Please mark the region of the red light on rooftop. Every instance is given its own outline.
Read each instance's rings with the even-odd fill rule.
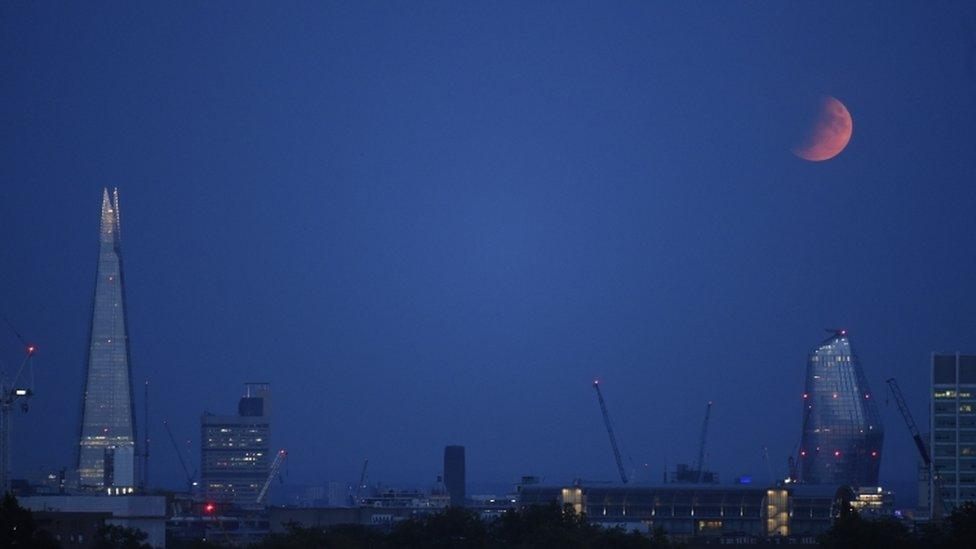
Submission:
[[[205,513],[210,514],[214,512],[216,508],[215,504],[211,503],[206,503],[203,509]]]
[[[37,349],[35,345],[29,345],[26,347],[26,351],[27,355],[31,356],[35,353]]]
[[[835,450],[833,454],[835,458],[837,458],[841,457],[841,453],[839,450]]]
[[[842,329],[838,331],[841,336],[846,336],[847,332],[847,330],[845,329]]]

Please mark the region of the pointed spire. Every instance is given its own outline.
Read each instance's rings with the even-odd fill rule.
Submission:
[[[110,239],[118,239],[119,233],[118,189],[115,189],[111,196],[107,187],[103,189],[103,195],[101,215],[101,233],[103,240]]]

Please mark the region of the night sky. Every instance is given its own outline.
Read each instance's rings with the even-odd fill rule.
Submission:
[[[32,410],[14,419],[14,473],[74,465],[102,186],[120,187],[131,349],[141,432],[142,380],[151,378],[152,482],[181,487],[181,471],[160,422],[168,417],[178,436],[198,442],[200,413],[234,411],[244,380],[273,383],[273,445],[289,450],[287,483],[353,480],[368,455],[371,479],[424,485],[439,473],[444,444],[467,445],[469,480],[507,482],[531,473],[553,482],[616,477],[591,380],[600,377],[623,449],[657,481],[665,464],[693,461],[706,401],[715,401],[708,445],[709,463],[726,481],[746,472],[764,480],[763,445],[779,475],[799,437],[806,354],[833,327],[846,327],[879,401],[889,376],[898,378],[917,420],[927,424],[928,361],[932,350],[976,352],[976,153],[976,8],[966,3],[731,3],[409,2],[209,3],[5,4],[0,8],[0,206],[0,311],[40,348]],[[824,94],[839,98],[854,116],[854,135],[845,151],[829,162],[809,163],[790,153],[800,103]],[[898,483],[915,479],[915,449],[894,405],[880,402],[886,429],[882,481]],[[19,364],[22,350],[9,328],[2,327],[0,357],[8,368]]]

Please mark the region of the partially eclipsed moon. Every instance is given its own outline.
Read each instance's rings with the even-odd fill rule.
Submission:
[[[826,96],[820,99],[817,120],[808,128],[804,137],[792,150],[795,155],[809,161],[824,161],[834,157],[844,150],[851,138],[853,129],[853,120],[847,108],[836,98]]]

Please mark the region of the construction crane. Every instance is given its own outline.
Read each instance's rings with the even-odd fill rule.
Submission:
[[[353,505],[359,505],[362,491],[365,487],[367,476],[368,458],[364,458],[364,460],[359,481],[356,487],[353,498],[354,498]]]
[[[762,453],[763,461],[767,471],[767,484],[772,485],[775,481],[769,457],[768,448],[765,444],[762,448]]]
[[[919,430],[909,410],[895,378],[890,378],[886,380],[896,403],[897,407],[905,422],[912,436],[921,458],[932,479],[935,494],[932,500],[932,521],[941,522],[945,506],[942,493],[942,479],[933,464],[930,454],[923,441]]]
[[[628,483],[628,478],[623,465],[622,460],[605,402],[605,401],[599,386],[599,380],[593,380],[593,386],[596,392],[603,418],[608,434],[618,472],[622,483]]]
[[[29,409],[29,401],[34,392],[33,358],[37,350],[36,346],[27,342],[8,319],[4,315],[3,320],[14,334],[25,350],[25,356],[13,378],[8,377],[4,368],[0,368],[0,492],[6,492],[9,488],[9,468],[11,452],[10,444],[11,420],[12,411],[15,404],[19,404],[22,412],[26,413]]]
[[[711,408],[713,404],[712,401],[708,401],[700,435],[698,459],[696,465],[696,471],[695,482],[701,482],[702,474],[704,468],[704,464],[708,424],[709,424]]]
[[[25,356],[15,375],[11,379],[0,368],[0,492],[6,492],[9,488],[9,467],[11,452],[10,444],[11,416],[14,405],[19,403],[21,409],[25,414],[29,409],[29,400],[34,395],[33,384],[33,373],[32,360],[37,350],[35,346],[30,344],[25,344]]]
[[[281,467],[287,456],[287,451],[281,448],[277,454],[272,464],[269,474],[256,499],[256,504],[261,504],[263,501],[269,489],[271,482],[278,474]]]
[[[195,483],[194,479],[196,475],[196,471],[191,475],[184,459],[182,453],[169,425],[168,421],[164,419],[163,423],[170,440],[177,455],[185,476],[187,484],[187,492],[192,494]]]
[[[800,457],[804,457],[807,451],[799,446],[802,444],[802,437],[806,432],[810,417],[813,409],[811,404],[806,404],[806,407],[801,429],[801,439],[796,443],[788,457],[788,474],[786,482],[791,483],[795,483],[799,481],[798,476],[798,458],[793,456],[796,454]],[[796,453],[799,449],[799,454]],[[805,394],[804,398],[807,398]]]

